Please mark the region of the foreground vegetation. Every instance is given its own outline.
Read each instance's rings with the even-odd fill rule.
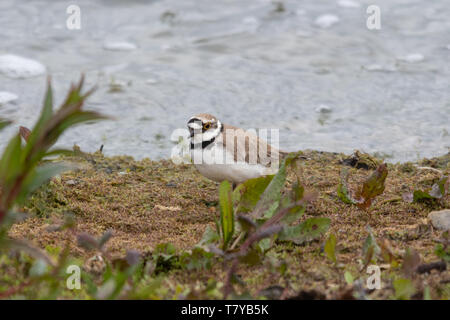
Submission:
[[[450,208],[449,193],[450,154],[416,163],[384,164],[379,159],[357,152],[351,156],[313,151],[305,151],[290,155],[276,176],[250,180],[233,191],[227,181],[219,185],[204,178],[190,165],[175,165],[170,161],[134,160],[130,157],[106,157],[99,151],[93,154],[84,153],[76,145],[73,150],[48,153],[48,149],[56,139],[48,140],[49,134],[41,135],[56,116],[44,108],[45,120],[30,132],[22,128],[23,143],[16,137],[15,146],[21,145],[23,166],[16,168],[16,178],[6,169],[0,174],[3,218],[0,242],[0,298],[137,299],[207,299],[238,298],[313,299],[450,299],[450,272],[447,267],[450,257],[448,232],[434,228],[427,217],[430,212]],[[375,264],[381,268],[381,290],[369,289],[367,267]],[[75,265],[81,268],[80,288],[68,289],[69,267]],[[62,109],[79,102],[78,113],[84,100],[80,86],[73,88]],[[31,167],[26,160],[26,151],[43,149]],[[25,171],[38,180],[22,179],[22,187],[16,183]],[[99,120],[101,115],[89,113],[79,120]],[[49,143],[35,149],[38,135]],[[4,156],[2,164],[7,169],[6,161],[18,155]],[[73,124],[61,117],[65,130]],[[56,153],[64,153],[57,159],[47,160]]]

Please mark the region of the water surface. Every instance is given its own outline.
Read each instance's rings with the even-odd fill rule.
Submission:
[[[76,143],[85,151],[95,151],[103,144],[106,155],[126,154],[139,158],[169,158],[173,146],[169,138],[174,129],[184,127],[187,119],[194,114],[202,112],[213,113],[224,122],[248,128],[280,128],[280,147],[292,151],[305,148],[330,151],[351,152],[355,149],[382,155],[389,161],[405,161],[444,154],[449,151],[450,77],[450,6],[449,1],[403,0],[377,0],[381,10],[381,30],[368,30],[366,26],[366,8],[374,1],[359,1],[360,6],[353,8],[339,6],[336,1],[282,1],[283,5],[269,1],[212,1],[208,0],[124,1],[50,1],[1,0],[0,5],[0,55],[11,54],[25,57],[42,63],[52,77],[57,102],[61,102],[71,81],[78,79],[81,72],[86,74],[88,85],[98,84],[98,90],[88,102],[88,108],[113,116],[115,120],[80,126],[66,133],[60,143],[69,147]],[[16,80],[0,73],[0,90],[17,95],[17,100],[0,105],[0,116],[14,120],[17,125],[32,126],[39,113],[45,89],[46,75]],[[81,7],[81,30],[67,30],[66,25],[66,7],[74,2]],[[327,28],[322,28],[314,23],[323,14],[338,16],[338,22]],[[11,127],[3,132],[0,141],[1,150],[16,128]],[[412,54],[424,59],[409,59]]]

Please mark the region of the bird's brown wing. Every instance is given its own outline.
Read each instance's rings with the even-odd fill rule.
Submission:
[[[270,167],[273,161],[279,162],[284,158],[287,153],[279,150],[258,137],[257,135],[252,132],[248,131],[232,126],[224,124],[224,129],[222,132],[222,143],[227,151],[227,152],[232,153],[234,157],[234,161],[244,161],[248,163],[257,163],[269,167]]]

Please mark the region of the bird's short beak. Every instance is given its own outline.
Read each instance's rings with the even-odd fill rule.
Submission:
[[[189,131],[191,139],[194,135],[194,129],[190,127],[189,126]]]

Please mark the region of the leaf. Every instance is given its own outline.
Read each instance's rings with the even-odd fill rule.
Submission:
[[[258,225],[249,217],[241,214],[237,216],[237,219],[240,225],[240,229],[243,231],[248,232],[251,230],[254,230],[258,228]]]
[[[197,245],[198,246],[202,246],[218,242],[220,239],[219,235],[212,227],[208,226],[207,226],[200,241]]]
[[[234,217],[232,204],[231,193],[231,186],[228,181],[224,181],[220,184],[219,191],[220,218],[223,241],[223,249],[225,250],[234,233]]]
[[[195,247],[190,254],[187,252],[184,253],[181,258],[181,264],[188,270],[200,270],[211,269],[213,260],[214,256],[214,253],[205,251],[204,249],[199,247]]]
[[[440,180],[432,185],[431,189],[425,190],[416,190],[412,193],[405,193],[402,198],[407,202],[411,203],[412,202],[420,202],[429,200],[433,200],[440,199],[446,196],[448,193],[450,181],[449,176],[443,176]]]
[[[53,97],[51,85],[49,80],[43,107],[39,118],[32,131],[24,127],[20,127],[20,133],[10,140],[1,157],[0,162],[0,187],[2,190],[2,199],[0,199],[0,221],[5,215],[5,211],[9,210],[15,203],[23,203],[28,194],[50,178],[61,171],[61,167],[55,167],[48,165],[37,167],[38,163],[45,157],[50,155],[61,154],[60,150],[47,151],[66,129],[78,123],[95,120],[104,119],[103,115],[90,111],[84,111],[81,109],[85,98],[92,92],[92,90],[81,96],[81,90],[83,82],[83,77],[77,86],[72,86],[71,90],[65,103],[64,102],[55,114],[53,111]],[[22,148],[21,135],[28,141]],[[2,129],[7,123],[2,120],[0,126]]]
[[[355,193],[355,196],[352,196],[352,192],[348,186],[348,170],[344,168],[341,172],[341,181],[337,189],[338,196],[344,203],[357,205],[361,209],[365,209],[369,208],[374,198],[383,193],[385,188],[385,182],[388,172],[386,164],[381,164],[365,181],[362,186],[361,190]]]
[[[450,263],[450,246],[446,247],[444,247],[444,245],[440,243],[435,246],[434,251],[436,255],[437,256],[441,259],[448,263]]]
[[[395,298],[401,300],[409,300],[416,292],[416,290],[411,280],[407,279],[399,278],[394,281],[393,284],[395,292]]]
[[[11,121],[10,121],[0,118],[0,131],[6,127],[7,126],[11,124]]]
[[[437,183],[433,184],[432,189],[430,193],[431,196],[437,199],[440,199],[445,196],[448,192],[448,191],[450,180],[448,176],[443,176]]]
[[[271,248],[272,242],[270,238],[266,238],[259,241],[258,246],[261,250],[263,252],[265,252]]]
[[[281,192],[283,187],[285,183],[286,175],[286,166],[290,164],[297,156],[294,154],[289,154],[284,160],[281,165],[277,173],[271,180],[269,184],[261,196],[261,198],[256,205],[255,210],[251,213],[252,217],[256,219],[265,218],[270,218],[274,214],[278,207],[281,197]]]
[[[175,257],[176,255],[176,250],[172,243],[163,243],[157,245],[153,253],[153,259],[157,261],[161,257],[163,261],[167,261]]]
[[[291,241],[297,244],[302,244],[302,243],[311,241],[319,237],[326,232],[329,228],[331,221],[329,218],[320,217],[322,218],[310,218],[306,220],[302,223],[296,226],[287,227],[280,233],[279,238],[282,241]]]
[[[45,260],[40,259],[36,259],[29,271],[29,276],[32,277],[39,277],[44,275],[48,270],[48,265]]]
[[[138,264],[140,262],[141,258],[141,256],[139,252],[135,250],[127,250],[125,259],[130,267]]]
[[[392,247],[389,242],[388,239],[384,238],[379,241],[379,246],[381,251],[380,253],[384,261],[389,263],[392,265],[397,265],[396,257],[392,248]]]
[[[354,278],[352,274],[348,271],[347,270],[344,274],[344,278],[347,283],[347,284],[352,285],[354,281]]]
[[[4,151],[1,159],[0,160],[0,182],[3,186],[4,194],[8,191],[11,186],[11,181],[16,178],[19,174],[21,170],[21,164],[19,160],[22,152],[20,136],[17,135],[12,138],[7,146]]]
[[[104,246],[110,239],[113,235],[113,231],[110,229],[109,229],[100,237],[98,241],[98,245],[100,249],[104,247]]]
[[[420,190],[415,190],[413,193],[413,202],[419,202],[425,200],[431,200],[435,198],[428,193],[428,192]]]
[[[280,203],[279,210],[284,208],[291,207],[291,208],[282,221],[288,225],[299,220],[305,212],[306,208],[305,202],[312,200],[317,195],[310,193],[305,194],[304,186],[301,185],[299,180],[297,178],[297,181],[293,183],[292,188],[288,196],[283,197]],[[293,203],[299,203],[298,205],[292,207]],[[308,200],[300,203],[301,199]]]
[[[380,254],[381,250],[376,241],[376,239],[374,235],[373,234],[372,230],[369,225],[368,230],[369,234],[365,240],[364,244],[363,245],[363,250],[362,250],[364,258],[364,265],[363,270],[372,260],[372,259],[376,257],[376,255]]]
[[[430,287],[429,286],[425,286],[424,289],[423,296],[423,300],[432,300],[430,289]]]
[[[420,265],[421,261],[420,255],[413,249],[409,248],[408,247],[403,258],[402,270],[405,276],[407,277],[411,277],[415,272],[418,266]]]
[[[334,234],[330,234],[330,235],[325,244],[324,249],[325,252],[327,256],[331,261],[335,263],[337,262],[335,249],[336,247],[336,237]]]
[[[374,172],[363,184],[362,190],[358,195],[363,199],[362,203],[357,203],[357,206],[363,209],[367,209],[371,204],[373,199],[384,192],[385,186],[385,181],[388,174],[387,165],[382,163]]]
[[[235,212],[238,213],[243,213],[250,212],[254,209],[260,198],[263,193],[273,178],[273,175],[269,175],[247,180],[243,183],[239,184],[233,192],[233,203],[237,204]]]
[[[49,180],[53,177],[72,168],[66,163],[49,163],[40,166],[30,173],[28,177],[25,178],[22,188],[19,194],[16,199],[17,203],[22,203],[30,193],[34,191],[43,184]]]
[[[48,123],[53,114],[53,96],[51,84],[49,78],[47,85],[47,89],[46,94],[44,98],[43,108],[42,108],[40,116],[33,129],[29,134],[25,140],[27,141],[27,147],[25,150],[27,155],[31,151],[34,146],[42,133],[45,127]]]
[[[87,233],[82,233],[77,236],[77,240],[78,246],[79,246],[87,250],[97,250],[99,247],[97,239]]]
[[[20,126],[19,129],[19,133],[22,138],[26,141],[28,141],[29,137],[31,133],[30,129],[26,128],[27,127]]]
[[[348,183],[348,179],[349,173],[347,168],[345,168],[341,171],[340,175],[341,177],[341,181],[339,185],[338,184],[337,193],[338,197],[345,203],[350,204],[354,204],[356,203],[351,196],[349,192]]]
[[[27,253],[34,258],[44,260],[48,265],[55,266],[54,262],[51,259],[47,254],[40,249],[36,248],[32,246],[26,242],[21,240],[11,239],[6,239],[4,237],[0,243],[0,249],[6,248],[23,251]]]
[[[250,266],[254,266],[261,262],[263,255],[259,247],[255,247],[247,252],[247,254],[241,257],[239,257],[239,261],[249,265]]]

